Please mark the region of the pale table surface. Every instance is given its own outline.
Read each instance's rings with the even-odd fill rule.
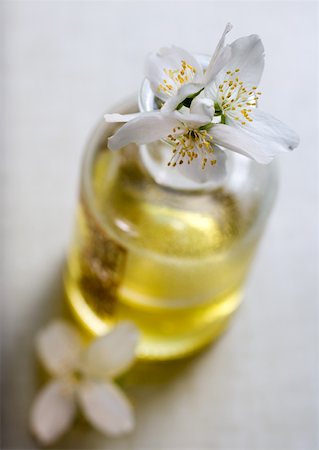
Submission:
[[[31,449],[38,448],[28,432],[28,412],[33,397],[43,382],[33,351],[33,338],[36,331],[50,319],[64,314],[61,274],[63,261],[71,232],[76,202],[80,160],[84,144],[95,123],[112,104],[137,90],[143,74],[143,60],[147,53],[164,45],[176,44],[193,51],[211,53],[225,23],[230,20],[235,26],[230,39],[256,32],[262,36],[266,50],[266,68],[261,88],[264,93],[261,106],[294,127],[301,135],[301,145],[294,153],[281,157],[281,187],[278,200],[250,276],[245,302],[228,333],[215,345],[172,375],[168,369],[162,382],[151,378],[141,385],[132,385],[129,389],[137,413],[137,429],[129,436],[117,439],[106,439],[81,422],[56,445],[57,449],[142,449],[289,450],[313,450],[318,448],[317,420],[318,388],[317,317],[318,221],[318,56],[317,39],[318,19],[316,2],[138,2],[49,2],[9,1],[1,4],[1,29],[4,33],[5,93],[1,108],[6,151],[1,164],[1,182],[5,188],[1,206],[1,235],[4,248],[2,336],[3,340],[2,373],[2,436],[4,449]]]

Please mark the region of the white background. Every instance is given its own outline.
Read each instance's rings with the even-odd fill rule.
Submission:
[[[80,421],[55,449],[127,449],[302,450],[318,449],[317,423],[318,377],[317,339],[318,199],[318,6],[316,2],[219,2],[207,1],[143,2],[9,1],[1,4],[4,37],[5,97],[1,105],[6,152],[1,163],[1,182],[4,188],[1,209],[2,240],[4,244],[3,309],[2,319],[3,351],[2,365],[3,449],[32,449],[37,447],[27,430],[27,415],[33,396],[44,381],[34,356],[32,340],[35,332],[51,318],[60,316],[64,311],[61,280],[62,263],[71,233],[77,193],[80,160],[84,144],[95,123],[111,105],[137,90],[143,76],[143,61],[147,53],[164,45],[180,45],[191,51],[211,53],[227,21],[235,26],[228,40],[256,32],[262,37],[266,50],[266,67],[261,87],[263,94],[260,106],[296,129],[301,137],[301,145],[295,152],[281,157],[281,190],[249,280],[245,302],[228,333],[215,345],[163,382],[149,380],[139,386],[131,385],[130,392],[137,412],[137,429],[132,435],[115,440],[106,439]]]

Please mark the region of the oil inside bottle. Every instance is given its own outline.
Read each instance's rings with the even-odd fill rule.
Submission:
[[[114,322],[127,319],[135,322],[142,333],[137,355],[143,359],[174,359],[192,353],[217,337],[222,333],[241,300],[244,283],[258,237],[249,231],[257,213],[256,205],[242,208],[234,192],[224,187],[203,191],[184,192],[159,186],[146,171],[139,160],[137,147],[131,146],[114,153],[102,148],[97,151],[81,191],[74,240],[69,254],[65,283],[68,300],[76,317],[95,335],[104,334]]]

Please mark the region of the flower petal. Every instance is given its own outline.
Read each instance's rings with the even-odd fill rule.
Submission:
[[[240,129],[244,132],[246,132],[252,137],[258,141],[265,140],[265,144],[273,147],[276,152],[292,150],[298,146],[299,142],[299,137],[295,132],[282,122],[274,117],[256,108],[250,113],[250,117],[253,121],[252,122],[246,121],[246,125],[242,125],[241,122],[227,118],[226,122]]]
[[[191,180],[201,184],[209,182],[210,186],[219,185],[225,177],[226,173],[226,156],[225,152],[221,150],[216,146],[214,146],[214,157],[217,161],[216,165],[211,165],[208,161],[204,169],[202,169],[202,163],[200,158],[194,159],[190,164],[186,163],[176,166],[176,169],[186,177]]]
[[[169,115],[164,115],[159,111],[153,112],[141,113],[135,118],[124,125],[111,137],[108,140],[108,145],[111,150],[117,150],[131,143],[141,144],[144,143],[146,144],[165,137],[172,132],[173,128],[177,127],[179,123],[177,119]]]
[[[133,362],[135,358],[135,352],[139,335],[138,330],[133,323],[123,321],[114,327],[111,332],[93,341],[93,342],[82,355],[78,369],[84,374],[89,377],[101,378],[114,377],[124,372]]]
[[[37,334],[35,343],[38,356],[41,361],[50,374],[54,376],[60,376],[69,373],[74,367],[81,351],[83,350],[84,344],[83,339],[74,326],[62,320],[56,320],[52,322]]]
[[[145,73],[150,82],[153,91],[155,95],[165,101],[170,96],[157,88],[167,76],[164,71],[164,69],[180,70],[182,60],[184,60],[193,67],[196,71],[194,79],[200,78],[202,75],[202,69],[196,58],[185,50],[175,46],[168,48],[161,48],[158,52],[150,54],[146,60]]]
[[[133,119],[134,119],[140,115],[141,114],[137,112],[137,113],[128,114],[108,113],[104,115],[104,118],[106,122],[112,123],[116,123],[127,122]]]
[[[180,87],[176,95],[169,97],[167,101],[164,104],[161,109],[164,112],[174,111],[181,102],[182,102],[188,97],[195,94],[201,90],[204,86],[204,84],[196,83],[187,83]]]
[[[217,124],[212,127],[210,132],[213,136],[214,142],[218,145],[251,158],[260,163],[267,164],[271,162],[278,152],[265,140],[257,140],[250,136],[249,134],[242,131],[229,125]]]
[[[264,69],[264,48],[261,39],[256,35],[252,35],[243,37],[236,40],[230,45],[231,51],[231,58],[222,71],[218,74],[216,83],[217,85],[224,80],[226,71],[234,72],[235,70],[239,69],[238,76],[239,80],[244,83],[245,87],[254,86],[254,85],[258,86]]]
[[[88,421],[97,429],[101,432],[107,435],[116,436],[129,432],[134,428],[134,419],[132,407],[124,395],[116,385],[110,383],[86,381],[81,383],[78,390],[79,400],[81,406],[84,414]]]
[[[39,441],[44,445],[49,445],[53,443],[67,431],[70,427],[74,418],[76,410],[76,406],[74,392],[72,386],[61,380],[56,381],[52,381],[40,391],[32,406],[30,420],[30,428]]]
[[[224,47],[225,39],[226,35],[231,31],[232,27],[231,23],[227,23],[223,33],[218,43],[214,53],[206,70],[204,77],[204,84],[208,84],[214,79],[217,74],[230,59],[231,55],[231,51],[230,46]]]
[[[179,170],[179,164],[175,167],[168,167],[167,163],[171,160],[173,147],[164,142],[160,141],[153,144],[149,144],[146,146],[141,145],[140,152],[141,158],[148,171],[158,184],[175,189],[184,190],[193,190],[198,188],[198,183],[183,175]]]
[[[210,101],[209,98],[207,103],[200,106],[198,104],[198,113],[191,113],[187,107],[184,112],[176,111],[169,113],[171,117],[176,119],[178,122],[179,129],[172,133],[170,133],[174,135],[178,135],[185,131],[188,128],[197,128],[203,125],[205,125],[211,122],[213,109],[209,112],[208,102]]]
[[[189,110],[191,114],[196,114],[204,116],[208,117],[207,118],[207,124],[209,121],[210,123],[213,118],[215,109],[214,106],[214,101],[211,99],[207,97],[202,97],[201,94],[196,97],[195,97],[190,106]]]

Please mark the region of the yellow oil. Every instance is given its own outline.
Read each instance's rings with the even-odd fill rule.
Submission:
[[[138,349],[138,358],[164,360],[182,357],[195,352],[221,334],[241,301],[243,285],[256,243],[256,238],[247,239],[247,230],[253,217],[253,212],[243,214],[234,195],[221,188],[207,193],[179,193],[157,186],[136,161],[136,148],[113,153],[103,150],[98,151],[89,172],[88,179],[82,189],[73,244],[69,254],[65,283],[67,298],[75,315],[86,328],[95,335],[103,334],[117,321],[125,319],[134,321],[141,331],[141,338]]]

